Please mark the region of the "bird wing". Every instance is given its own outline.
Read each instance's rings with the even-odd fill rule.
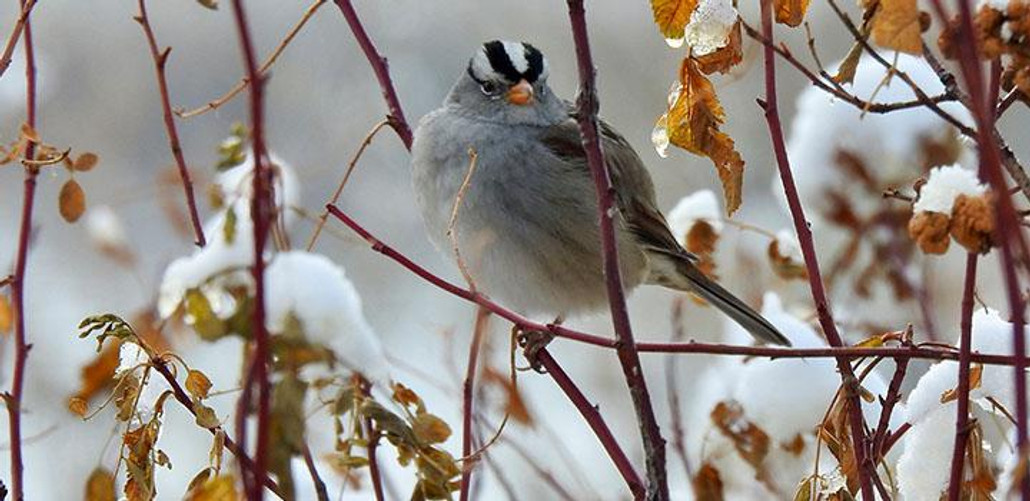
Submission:
[[[616,130],[603,120],[599,120],[599,132],[605,160],[615,193],[615,203],[627,228],[636,236],[639,243],[649,250],[666,254],[670,254],[696,262],[698,258],[684,249],[672,234],[664,217],[657,207],[654,187],[650,176],[643,163],[630,144]],[[591,175],[576,118],[574,114],[568,119],[549,127],[544,131],[541,140],[551,153],[587,176]]]

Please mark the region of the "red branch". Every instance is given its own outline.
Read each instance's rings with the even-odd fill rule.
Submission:
[[[595,70],[589,44],[583,0],[568,0],[569,15],[576,51],[579,74],[580,90],[577,99],[577,114],[583,145],[596,188],[603,266],[610,309],[616,337],[620,343],[617,354],[630,391],[642,437],[648,480],[648,500],[668,500],[668,491],[665,454],[665,441],[661,435],[636,349],[626,304],[620,269],[613,221],[614,215],[614,189],[598,137],[597,113],[599,106],[595,83]]]
[[[683,353],[768,357],[774,359],[785,358],[841,358],[854,359],[870,357],[886,357],[898,360],[920,359],[933,360],[959,360],[958,352],[935,347],[931,348],[909,346],[893,347],[853,347],[791,348],[760,346],[742,346],[692,342],[682,343],[636,343],[637,351],[643,353]],[[468,290],[443,279],[415,263],[406,256],[380,240],[334,205],[326,206],[330,214],[364,239],[374,251],[382,254],[431,284],[453,295],[481,306],[526,331],[544,331],[559,337],[599,347],[613,349],[619,346],[619,341],[553,324],[544,324],[532,321],[497,303],[480,293]],[[971,360],[980,364],[1010,366],[1016,364],[1016,357],[1010,356],[972,353]]]
[[[398,135],[407,149],[411,149],[413,138],[412,131],[406,120],[390,76],[388,62],[386,58],[380,55],[364,28],[354,9],[350,0],[334,0],[344,16],[351,30],[374,72],[389,110],[387,117],[389,123]]]
[[[463,384],[463,413],[462,456],[466,460],[463,464],[460,485],[459,500],[464,501],[469,500],[469,495],[471,483],[471,472],[475,465],[472,458],[473,448],[472,438],[473,430],[474,402],[474,381],[478,366],[477,362],[483,337],[487,328],[490,312],[481,306],[477,310],[472,340],[470,344],[465,378]]]
[[[996,196],[995,225],[994,240],[1001,249],[1001,263],[1013,328],[1013,352],[1016,362],[1014,367],[1017,444],[1017,452],[1024,458],[1028,451],[1028,426],[1026,372],[1025,307],[1016,270],[1016,253],[1021,252],[1024,263],[1028,258],[1026,241],[1020,227],[1020,219],[1016,211],[1006,182],[1001,164],[1001,150],[994,132],[995,102],[988,103],[988,96],[997,96],[993,90],[985,91],[985,80],[979,56],[979,41],[974,28],[971,7],[967,1],[959,0],[959,31],[962,42],[958,44],[960,68],[969,98],[968,105],[976,122],[981,176],[989,182]],[[1021,478],[1020,491],[1023,501],[1030,500],[1030,476],[1023,465],[1024,471],[1014,473],[1014,478]],[[941,0],[933,0],[932,4],[940,21],[946,23],[949,19]]]
[[[18,39],[22,37],[23,30],[29,19],[32,10],[38,0],[21,1],[19,16],[9,37],[0,56],[0,78],[6,71],[10,65]]]
[[[258,68],[247,19],[242,0],[233,0],[232,5],[247,77],[252,84],[249,88],[249,98],[254,167],[250,213],[253,224],[253,237],[254,243],[252,272],[255,285],[254,308],[252,319],[252,329],[255,346],[253,354],[253,370],[244,383],[248,387],[256,383],[258,387],[257,430],[255,457],[256,477],[261,478],[267,470],[267,465],[270,418],[270,388],[268,371],[269,353],[269,336],[265,323],[265,313],[264,252],[272,218],[271,170],[266,164],[267,153],[264,136],[264,113],[263,92],[264,82]],[[252,481],[244,481],[248,491],[248,499],[263,499],[264,492]],[[248,412],[247,401],[240,405],[244,412]]]
[[[845,346],[836,328],[825,293],[811,233],[797,192],[786,151],[778,109],[775,70],[775,54],[773,48],[773,25],[771,0],[763,0],[761,4],[762,26],[763,37],[770,42],[764,46],[765,89],[766,95],[765,102],[761,102],[767,122],[781,179],[803,255],[820,324],[829,344],[834,347]],[[873,483],[868,473],[875,473],[875,464],[867,462],[868,444],[856,379],[848,358],[842,356],[836,359],[848,402],[849,420],[853,437],[860,486],[863,499],[874,500]]]
[[[147,39],[151,55],[155,65],[156,74],[163,111],[164,122],[170,145],[182,182],[191,222],[195,236],[195,243],[199,248],[207,245],[198,213],[191,177],[185,161],[171,106],[165,70],[167,59],[172,47],[160,50],[147,15],[145,0],[138,0],[139,15],[134,18],[141,26]]]
[[[960,352],[957,389],[957,411],[955,441],[952,455],[948,496],[948,501],[957,501],[961,498],[964,458],[970,430],[969,415],[970,369],[971,363],[970,359],[972,332],[972,317],[974,305],[974,299],[977,263],[977,253],[968,253],[966,263],[965,280],[961,305],[960,334]]]
[[[554,380],[585,419],[614,463],[619,472],[623,476],[635,498],[640,499],[645,495],[644,488],[639,477],[630,462],[607,426],[597,408],[591,404],[557,362],[544,347],[535,350],[534,357]]]
[[[25,169],[23,200],[15,268],[11,283],[15,322],[15,347],[12,390],[4,396],[9,416],[9,436],[10,444],[12,500],[19,501],[24,498],[22,442],[21,431],[21,408],[28,352],[31,346],[27,342],[25,327],[25,282],[31,236],[34,201],[39,167],[26,162]],[[26,124],[35,131],[37,123],[36,90],[36,72],[31,22],[27,14],[32,6],[23,0],[21,4],[24,15],[23,31],[26,66]],[[23,155],[26,160],[34,160],[36,144],[30,139]]]

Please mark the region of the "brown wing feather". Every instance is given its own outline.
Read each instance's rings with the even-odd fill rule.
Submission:
[[[653,251],[684,257],[696,262],[697,257],[682,248],[670,231],[664,217],[657,208],[653,183],[643,163],[630,144],[606,122],[599,120],[599,130],[605,159],[616,195],[616,204],[628,229],[636,235],[641,245]],[[576,119],[573,117],[547,129],[541,139],[553,154],[573,165],[580,166],[585,176],[591,176]]]

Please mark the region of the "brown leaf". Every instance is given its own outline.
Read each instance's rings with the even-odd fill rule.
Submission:
[[[721,501],[724,499],[723,484],[719,472],[712,464],[705,462],[691,480],[692,487],[696,501]]]
[[[741,204],[741,196],[744,162],[736,150],[732,139],[718,129],[724,121],[724,112],[715,94],[713,85],[699,69],[697,63],[690,57],[683,61],[681,69],[680,80],[682,87],[678,97],[667,115],[667,128],[670,142],[693,153],[709,157],[716,167],[723,189],[727,214],[732,215]]]
[[[916,212],[909,222],[908,229],[909,234],[918,244],[921,250],[927,254],[943,254],[947,251],[950,242],[949,235],[949,218],[947,214],[927,211]]]
[[[664,37],[668,39],[679,39],[684,37],[684,30],[697,6],[697,0],[651,0],[651,4],[655,21]]]
[[[969,379],[969,387],[970,391],[974,390],[980,387],[982,383],[983,366],[978,364],[970,366]],[[953,388],[946,391],[941,395],[940,400],[942,404],[957,400],[958,396],[958,392],[957,388]]]
[[[421,442],[430,444],[441,443],[447,440],[451,434],[451,429],[447,423],[435,415],[428,413],[423,413],[415,417],[412,423],[412,429],[417,437]]]
[[[484,383],[492,383],[500,387],[506,393],[505,413],[517,422],[532,426],[533,420],[523,399],[521,393],[508,375],[503,374],[489,366],[485,368],[483,378]]]
[[[119,349],[121,342],[108,343],[92,361],[80,369],[80,387],[72,398],[78,398],[87,402],[99,393],[113,386],[115,382],[115,372],[120,362],[119,357]]]
[[[73,178],[65,182],[60,191],[59,198],[59,211],[64,220],[70,223],[76,222],[82,215],[85,211],[86,207],[85,193],[79,184]]]
[[[856,72],[864,50],[862,44],[856,42],[852,46],[838,68],[837,74],[833,76],[833,80],[841,84],[848,84],[853,83]]]
[[[711,74],[715,72],[726,73],[733,67],[740,63],[743,58],[742,46],[741,23],[739,18],[731,30],[729,34],[727,45],[718,49],[714,52],[696,58],[701,71],[706,74]]]
[[[7,295],[3,294],[0,294],[0,334],[8,334],[12,331],[15,315],[14,310]]]
[[[212,386],[212,383],[206,375],[200,371],[191,369],[188,373],[185,383],[185,388],[194,399],[201,400],[207,397]]]
[[[87,415],[89,410],[88,406],[88,402],[84,399],[80,397],[71,397],[68,401],[67,405],[69,410],[78,417],[83,418]]]
[[[20,130],[22,138],[31,141],[35,143],[40,143],[41,139],[37,131],[31,126],[27,123],[22,123]]]
[[[211,10],[218,10],[218,4],[217,0],[196,0],[200,5]]]
[[[97,467],[90,475],[85,486],[84,501],[115,501],[116,495],[115,477],[111,472],[103,468]]]
[[[78,156],[72,164],[72,170],[83,172],[88,171],[94,168],[98,162],[98,157],[95,153],[87,152]]]
[[[767,248],[767,255],[772,269],[776,275],[785,280],[800,279],[807,279],[807,269],[803,263],[799,263],[789,255],[783,253],[779,247],[779,239],[773,239]]]
[[[986,254],[992,246],[992,233],[994,229],[994,222],[993,209],[988,196],[968,196],[964,194],[959,194],[954,201],[951,217],[950,234],[956,241],[970,252]]]
[[[235,501],[239,499],[239,495],[237,491],[234,478],[230,475],[221,475],[216,477],[210,478],[189,491],[186,495],[185,499],[189,501]]]
[[[213,429],[220,426],[220,422],[214,410],[214,409],[203,404],[197,403],[194,408],[196,414],[195,419],[196,424],[204,428]]]
[[[771,480],[768,471],[763,463],[770,450],[770,440],[767,434],[755,424],[746,419],[743,408],[734,400],[718,402],[710,415],[713,422],[722,434],[731,440],[740,457],[753,467],[756,473],[756,479],[768,484]]]
[[[405,406],[411,406],[422,407],[422,400],[413,390],[400,383],[394,383],[393,388],[393,394],[392,396],[393,400]]]
[[[809,5],[809,0],[775,0],[775,6],[776,22],[793,27],[799,26],[804,19],[806,13]]]
[[[803,451],[804,451],[806,444],[804,439],[799,432],[790,443],[781,443],[780,448],[796,456],[800,456]]]
[[[872,39],[879,45],[886,48],[917,55],[922,55],[922,47],[920,13],[917,6],[917,0],[879,0],[879,7],[872,19]]]

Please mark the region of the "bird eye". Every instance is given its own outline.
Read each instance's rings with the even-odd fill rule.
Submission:
[[[487,95],[491,95],[495,94],[498,90],[498,85],[492,82],[488,81],[481,84],[481,89],[483,93]]]

